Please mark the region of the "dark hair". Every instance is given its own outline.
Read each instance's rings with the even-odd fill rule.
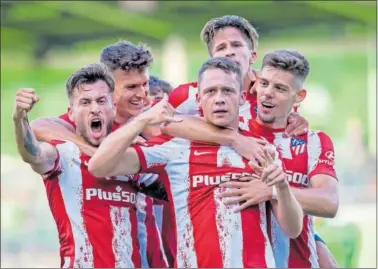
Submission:
[[[245,18],[234,15],[224,15],[226,16],[214,18],[207,22],[201,32],[201,38],[208,48],[209,53],[211,51],[210,49],[214,36],[218,31],[227,27],[231,27],[236,28],[241,32],[247,42],[251,50],[256,50],[258,45],[258,34],[256,30],[252,24],[247,20]]]
[[[152,54],[148,48],[144,44],[135,45],[130,42],[126,41],[120,41],[116,43],[108,46],[103,49],[101,53],[100,61],[108,66],[108,68],[112,71],[119,69],[126,71],[133,70],[143,70],[147,68],[152,64],[153,60]]]
[[[168,94],[172,91],[173,87],[167,82],[158,78],[159,77],[154,76],[150,76],[149,81],[149,89],[151,90],[154,88],[160,88],[163,92]]]
[[[298,78],[299,78],[303,83],[310,71],[310,66],[308,60],[302,55],[298,52],[294,50],[287,50],[281,49],[283,50],[276,50],[268,53],[264,56],[262,64],[262,68],[268,66],[280,69],[291,73]]]
[[[216,57],[208,60],[204,63],[202,65],[199,71],[198,76],[198,81],[199,83],[203,74],[206,70],[215,69],[220,69],[226,73],[229,74],[235,74],[240,85],[240,89],[242,89],[243,84],[241,71],[238,65],[228,58],[222,57]]]
[[[80,88],[84,84],[92,84],[98,81],[98,80],[102,80],[108,85],[110,94],[114,91],[114,80],[112,75],[104,64],[98,63],[94,64],[90,64],[78,70],[72,74],[70,76],[66,82],[66,89],[67,95],[69,99],[71,98],[75,89]]]

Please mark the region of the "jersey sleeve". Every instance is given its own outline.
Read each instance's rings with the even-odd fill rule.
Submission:
[[[144,146],[134,145],[133,147],[136,151],[141,165],[141,169],[140,173],[147,173],[160,174],[162,170],[170,160],[170,156],[172,151],[171,138],[166,136],[161,135],[152,139],[148,142],[148,146]]]
[[[168,101],[175,109],[177,114],[182,115],[197,115],[199,110],[198,109],[198,105],[196,101],[197,83],[187,83],[189,84],[184,84],[179,86],[172,91],[169,95]]]
[[[63,141],[54,140],[49,143],[55,148],[55,149],[57,153],[57,157],[55,161],[54,166],[52,170],[42,175],[43,180],[51,180],[56,179],[59,174],[61,174],[62,170],[61,165],[61,156],[58,149],[57,150],[56,145],[64,143]]]
[[[59,116],[59,118],[63,120],[69,124],[74,128],[76,129],[76,124],[72,121],[70,119],[68,115],[68,113],[66,113]]]
[[[322,132],[314,132],[309,135],[308,148],[309,175],[309,179],[315,175],[320,174],[325,174],[333,177],[337,179],[336,172],[334,167],[335,161],[334,147],[332,141],[329,136]]]

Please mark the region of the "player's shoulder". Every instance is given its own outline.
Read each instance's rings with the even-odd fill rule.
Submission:
[[[197,89],[197,82],[189,82],[191,83],[182,84],[178,86],[170,92],[168,100],[170,104],[174,107],[176,107],[180,105],[184,102],[191,96],[190,94],[190,90],[193,89]]]
[[[332,139],[331,138],[328,134],[323,131],[317,130],[311,130],[311,128],[308,132],[307,136],[309,141],[319,141],[319,139],[321,143],[332,143]]]
[[[80,156],[80,150],[76,144],[70,141],[66,140],[53,140],[48,143],[50,144],[56,148],[59,153],[60,156],[64,158],[66,157],[75,156]]]

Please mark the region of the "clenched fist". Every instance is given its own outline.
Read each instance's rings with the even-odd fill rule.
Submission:
[[[16,93],[15,104],[15,108],[13,114],[13,118],[14,120],[21,119],[25,117],[26,117],[27,112],[29,112],[32,108],[35,103],[39,101],[39,98],[35,93],[34,89],[30,88],[22,88]]]

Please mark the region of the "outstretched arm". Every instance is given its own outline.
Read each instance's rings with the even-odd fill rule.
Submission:
[[[76,144],[82,152],[89,156],[93,155],[96,149],[95,147],[91,146],[80,136],[75,133],[75,129],[73,126],[62,119],[58,118],[41,118],[31,122],[31,127],[36,137],[40,141],[46,142],[50,142],[53,140],[65,140],[70,141]]]
[[[148,126],[153,126],[168,121],[179,121],[172,117],[174,110],[167,101],[167,97],[166,94],[162,101],[149,110],[144,112],[135,118],[130,122],[109,135],[101,144],[97,151],[90,160],[88,167],[90,172],[97,177],[103,177],[138,173],[142,167],[135,149],[130,147],[135,138]]]
[[[39,99],[34,93],[34,89],[20,89],[16,95],[16,103],[13,115],[14,130],[18,151],[23,160],[24,161],[30,164],[33,170],[41,175],[51,171],[54,168],[55,162],[58,156],[55,148],[51,144],[38,142],[30,127],[27,115],[27,113]]]
[[[232,147],[242,156],[254,162],[265,163],[264,155],[262,146],[266,143],[264,140],[244,136],[240,134],[236,130],[221,128],[208,123],[200,118],[192,116],[179,116],[183,119],[182,122],[165,124],[161,126],[161,132],[168,135],[187,139],[219,144]]]

